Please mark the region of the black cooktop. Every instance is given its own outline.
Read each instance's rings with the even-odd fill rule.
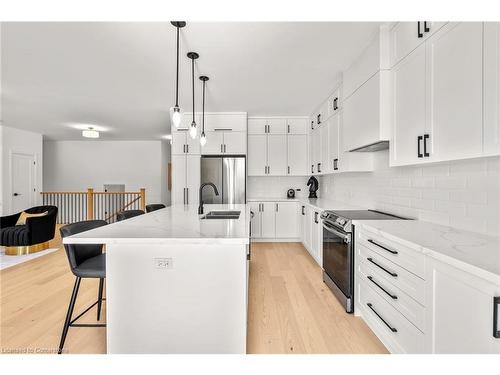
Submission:
[[[390,220],[407,219],[405,218],[374,210],[334,210],[328,211],[339,217],[342,217],[349,220]]]

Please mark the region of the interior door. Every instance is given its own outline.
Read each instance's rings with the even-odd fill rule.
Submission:
[[[267,135],[248,135],[248,176],[262,176],[266,175],[267,157]]]
[[[187,194],[187,204],[198,204],[199,202],[200,173],[200,161],[201,157],[198,155],[187,155],[186,160],[187,169],[186,180]]]
[[[443,27],[426,41],[427,96],[427,133],[430,133],[430,139],[427,143],[428,151],[433,161],[449,160],[480,156],[482,152],[482,134],[483,120],[482,116],[483,52],[483,25],[479,22],[450,23]]]
[[[289,175],[296,175],[300,176],[304,175],[308,175],[308,162],[307,139],[307,135],[294,135],[290,134],[287,138],[288,143],[287,147],[288,163],[289,170],[287,171]]]
[[[181,205],[186,203],[186,178],[187,172],[186,155],[172,155],[172,205]]]
[[[263,202],[261,205],[262,209],[261,216],[261,238],[276,238],[275,223],[275,202]]]
[[[272,175],[283,176],[287,174],[287,137],[284,133],[283,135],[272,134],[268,136],[268,175]]]
[[[13,152],[11,162],[12,183],[11,190],[12,194],[11,207],[11,212],[16,213],[35,205],[35,159],[34,155],[15,153]]]
[[[390,143],[391,151],[391,165],[404,165],[417,163],[424,159],[418,157],[418,147],[419,137],[423,136],[425,130],[426,96],[426,90],[425,45],[421,45],[392,69],[393,107],[393,139]],[[420,141],[422,147],[422,141]]]

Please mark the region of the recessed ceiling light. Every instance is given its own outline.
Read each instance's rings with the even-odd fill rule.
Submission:
[[[165,139],[170,140],[172,139],[172,135],[170,134],[168,134],[164,136]]]
[[[94,129],[93,127],[89,127],[88,129],[82,131],[82,136],[86,138],[99,138],[99,132]]]

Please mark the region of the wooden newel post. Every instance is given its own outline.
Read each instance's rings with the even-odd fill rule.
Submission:
[[[88,188],[87,195],[87,220],[93,220],[94,218],[94,189],[92,188]]]
[[[141,210],[145,211],[145,188],[141,188],[140,191],[140,202]]]

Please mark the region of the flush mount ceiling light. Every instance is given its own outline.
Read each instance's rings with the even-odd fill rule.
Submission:
[[[195,88],[194,79],[194,61],[199,58],[199,54],[195,52],[190,52],[186,55],[191,59],[192,71],[192,122],[190,126],[189,133],[192,139],[195,139],[197,135],[197,129],[195,119],[195,91],[194,86]]]
[[[205,101],[205,89],[206,83],[209,79],[209,77],[205,76],[200,76],[199,78],[203,83],[202,105],[202,131],[200,139],[200,143],[202,147],[206,144],[207,140],[206,141],[206,136],[204,130]]]
[[[186,26],[186,21],[171,21],[171,24],[175,27],[177,32],[176,47],[176,101],[174,106],[170,108],[170,116],[171,122],[177,129],[181,123],[182,119],[183,112],[178,103],[178,98],[179,76],[179,32],[181,28]]]
[[[88,129],[82,130],[82,136],[86,138],[99,138],[99,132],[94,129],[93,127],[89,127]]]

